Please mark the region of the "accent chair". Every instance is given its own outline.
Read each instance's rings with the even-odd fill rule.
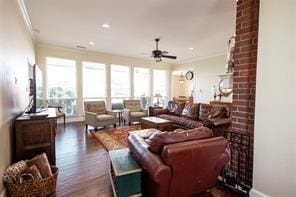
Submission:
[[[124,108],[123,115],[124,122],[127,122],[130,126],[132,122],[141,122],[141,118],[143,117],[147,117],[148,115],[148,110],[146,109],[141,108],[141,105],[140,100],[124,100],[123,103]]]
[[[116,113],[109,111],[106,110],[105,102],[103,101],[86,101],[84,102],[85,116],[85,122],[86,130],[88,129],[88,125],[93,126],[97,132],[97,127],[103,127],[111,125],[113,125],[115,129],[116,128],[117,118]]]

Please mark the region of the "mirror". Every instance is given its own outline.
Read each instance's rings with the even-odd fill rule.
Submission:
[[[227,97],[232,94],[233,90],[233,77],[232,73],[228,73],[228,74],[217,75],[220,77],[219,87],[218,85],[219,91],[224,97]]]

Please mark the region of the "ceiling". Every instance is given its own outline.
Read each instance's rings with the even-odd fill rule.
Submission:
[[[160,37],[160,50],[165,50],[169,51],[171,55],[178,55],[177,60],[171,60],[166,62],[174,63],[178,63],[215,55],[221,54],[226,52],[228,38],[234,34],[235,24],[235,20],[236,0],[24,0],[36,39],[40,43],[60,46],[74,48],[78,45],[87,47],[87,50],[109,53],[125,56],[141,58],[150,58],[151,51],[155,48],[154,38]],[[111,28],[105,29],[101,25],[105,23],[110,24]],[[94,42],[96,45],[89,45],[89,42]],[[195,50],[188,50],[191,46]]]

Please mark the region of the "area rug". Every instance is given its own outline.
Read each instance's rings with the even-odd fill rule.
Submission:
[[[90,130],[91,134],[102,144],[105,149],[109,151],[112,150],[127,148],[128,146],[127,140],[129,131],[133,131],[140,130],[142,126],[138,125],[133,125],[131,126],[120,126],[116,128],[110,128],[96,131],[93,129]]]

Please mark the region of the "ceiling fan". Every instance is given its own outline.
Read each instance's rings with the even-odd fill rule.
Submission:
[[[152,57],[156,60],[154,61],[158,62],[162,61],[162,58],[174,59],[178,58],[175,56],[167,55],[168,53],[169,52],[165,51],[158,50],[158,42],[161,40],[158,38],[155,39],[156,45],[156,50],[153,50],[152,53]]]

